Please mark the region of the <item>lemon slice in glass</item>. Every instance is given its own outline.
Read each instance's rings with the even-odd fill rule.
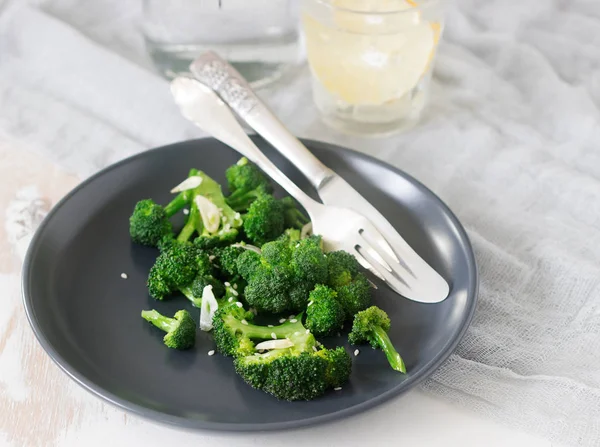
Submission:
[[[405,7],[401,12],[389,12],[399,10],[397,0],[331,0],[336,8],[329,23],[323,23],[308,15],[304,19],[308,59],[313,73],[327,91],[338,99],[350,105],[375,105],[388,103],[401,98],[417,84],[429,67],[439,35],[434,24],[424,21],[410,0],[406,0]],[[356,13],[357,9],[366,13]]]

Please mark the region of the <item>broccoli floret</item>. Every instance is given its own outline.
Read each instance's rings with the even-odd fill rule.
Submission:
[[[337,292],[337,298],[346,313],[346,319],[351,319],[356,313],[365,309],[370,305],[371,297],[371,287],[369,282],[365,275],[359,272],[360,266],[355,257],[344,251],[335,251],[326,254],[328,266],[328,279],[327,284]]]
[[[328,265],[328,270],[329,276],[327,285],[333,288],[338,288],[349,284],[359,271],[359,265],[355,257],[348,252],[340,250],[332,252],[326,254]]]
[[[215,256],[214,262],[219,270],[225,275],[231,278],[239,276],[237,265],[237,260],[239,256],[247,250],[239,246],[233,246],[231,245],[226,247],[215,249],[213,252]]]
[[[343,347],[334,350],[320,349],[313,335],[305,329],[298,315],[297,320],[291,320],[281,325],[272,328],[241,324],[234,330],[247,340],[276,338],[289,340],[291,346],[272,350],[266,353],[251,353],[244,355],[237,355],[234,361],[236,372],[251,386],[271,394],[279,399],[292,401],[299,400],[310,400],[320,396],[330,388],[340,386],[348,380],[351,370],[351,359]]]
[[[245,325],[241,321],[248,322],[253,320],[254,314],[246,310],[236,302],[226,302],[220,305],[213,318],[213,336],[218,351],[227,356],[242,356],[249,355],[255,352],[254,343],[245,331],[249,329],[255,325]]]
[[[186,222],[178,237],[178,241],[185,241],[190,240],[194,233],[198,234],[200,240],[195,243],[199,246],[204,249],[216,246],[226,245],[232,243],[237,237],[238,233],[237,229],[241,227],[242,221],[241,215],[230,207],[226,202],[219,184],[202,171],[195,171],[195,175],[199,176],[202,180],[199,186],[186,192],[191,204],[190,213]],[[196,201],[196,196],[202,196],[207,199],[218,209],[219,215],[203,216]],[[216,231],[209,231],[204,224],[205,219],[213,219],[219,216],[220,222]]]
[[[286,228],[290,228],[301,229],[309,221],[305,215],[298,209],[295,202],[291,197],[288,196],[280,200],[283,206],[284,210],[284,224]]]
[[[395,370],[406,374],[406,369],[403,360],[393,345],[388,335],[391,323],[387,313],[376,306],[372,306],[367,309],[356,314],[354,318],[353,326],[348,338],[351,344],[356,344],[368,342],[374,348],[383,350],[391,367]]]
[[[328,276],[328,269],[327,260],[322,249],[322,241],[320,236],[313,235],[298,242],[293,252],[292,257],[291,267],[297,277],[304,279],[308,282],[314,284],[326,283]]]
[[[228,204],[237,211],[247,211],[253,202],[260,198],[267,196],[271,196],[273,189],[270,180],[260,169],[250,162],[244,157],[239,160],[238,163],[228,168],[226,174],[229,189],[231,193],[226,199]]]
[[[286,237],[282,237],[277,240],[262,245],[262,255],[252,252],[242,253],[236,262],[239,273],[247,283],[244,293],[247,302],[258,310],[276,313],[287,311],[298,311],[306,308],[309,293],[317,283],[324,283],[327,278],[327,262],[320,245],[320,239],[316,237],[307,239],[291,244]]]
[[[201,235],[194,240],[194,244],[198,247],[202,249],[208,250],[219,247],[225,247],[235,243],[239,236],[239,232],[236,228],[232,228],[228,230],[224,230],[219,231],[216,235],[207,235],[205,234]]]
[[[157,247],[163,238],[173,237],[173,229],[165,208],[157,204],[151,199],[142,200],[137,203],[129,220],[130,224],[130,235],[133,242],[144,245]]]
[[[155,263],[150,270],[147,283],[148,288],[150,295],[157,299],[161,300],[172,293],[191,284],[198,274],[210,275],[212,270],[211,264],[207,254],[188,242],[177,242],[175,241],[163,247],[163,248]]]
[[[201,308],[203,291],[205,287],[209,285],[212,286],[213,294],[217,297],[221,297],[225,295],[226,289],[222,282],[211,275],[203,274],[198,274],[189,286],[179,288],[181,292],[196,308]]]
[[[358,273],[352,281],[349,284],[336,288],[337,298],[346,313],[346,319],[350,319],[358,312],[366,309],[371,304],[371,285],[366,276],[362,273]]]
[[[343,384],[347,382],[351,372],[352,364],[351,358],[343,347],[338,347],[334,349],[323,349],[318,351],[317,355],[325,358],[328,362],[328,367],[326,371],[326,375],[329,386],[334,388],[342,386]]]
[[[225,172],[229,189],[231,193],[227,200],[233,199],[235,200],[248,192],[260,187],[262,187],[266,193],[272,193],[272,186],[269,178],[255,165],[249,162],[247,158],[242,157],[236,164],[229,167]]]
[[[162,315],[156,310],[145,310],[141,312],[141,317],[166,333],[163,339],[165,345],[170,348],[183,350],[193,347],[195,343],[196,329],[196,324],[190,314],[185,310],[180,310],[176,312],[173,319]]]
[[[285,231],[285,224],[283,211],[283,207],[280,201],[269,195],[263,195],[255,200],[250,206],[244,217],[243,227],[248,239],[257,245],[262,245],[279,237]]]
[[[316,336],[324,336],[331,335],[340,330],[345,320],[345,311],[337,299],[337,293],[332,289],[323,285],[317,285],[309,296],[309,304],[306,311],[306,325]]]

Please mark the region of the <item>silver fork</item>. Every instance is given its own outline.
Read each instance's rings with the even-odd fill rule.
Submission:
[[[217,139],[239,152],[257,165],[280,185],[303,206],[311,219],[313,232],[323,237],[326,251],[343,250],[353,254],[362,265],[367,268],[405,297],[420,302],[431,302],[431,300],[424,300],[415,288],[405,282],[402,276],[401,265],[393,254],[394,252],[382,235],[368,219],[351,209],[324,205],[314,200],[305,193],[274,165],[250,139],[236,119],[231,110],[214,91],[198,81],[187,77],[177,77],[171,83],[171,91],[184,117],[191,121]]]

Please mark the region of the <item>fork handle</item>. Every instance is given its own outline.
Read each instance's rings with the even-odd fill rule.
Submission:
[[[291,133],[287,129],[268,107],[260,100],[242,76],[228,63],[213,52],[207,52],[200,56],[190,65],[190,69],[196,78],[216,91],[223,100],[232,109],[252,128],[294,164],[308,179],[317,190],[329,178],[335,174],[319,160]]]

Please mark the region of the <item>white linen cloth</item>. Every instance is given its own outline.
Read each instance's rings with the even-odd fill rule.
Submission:
[[[374,155],[416,176],[445,200],[466,226],[476,251],[481,276],[480,303],[471,327],[454,355],[422,387],[428,391],[486,415],[562,443],[586,446],[600,445],[600,4],[597,0],[458,0],[449,10],[445,38],[437,61],[431,103],[421,123],[414,130],[392,138],[371,140],[341,135],[321,125],[310,97],[307,69],[263,94],[290,129],[297,135],[339,143]],[[109,164],[144,149],[201,135],[200,131],[182,119],[170,96],[167,82],[153,72],[136,25],[140,14],[140,0],[54,0],[48,1],[0,0],[0,131],[84,177]]]

